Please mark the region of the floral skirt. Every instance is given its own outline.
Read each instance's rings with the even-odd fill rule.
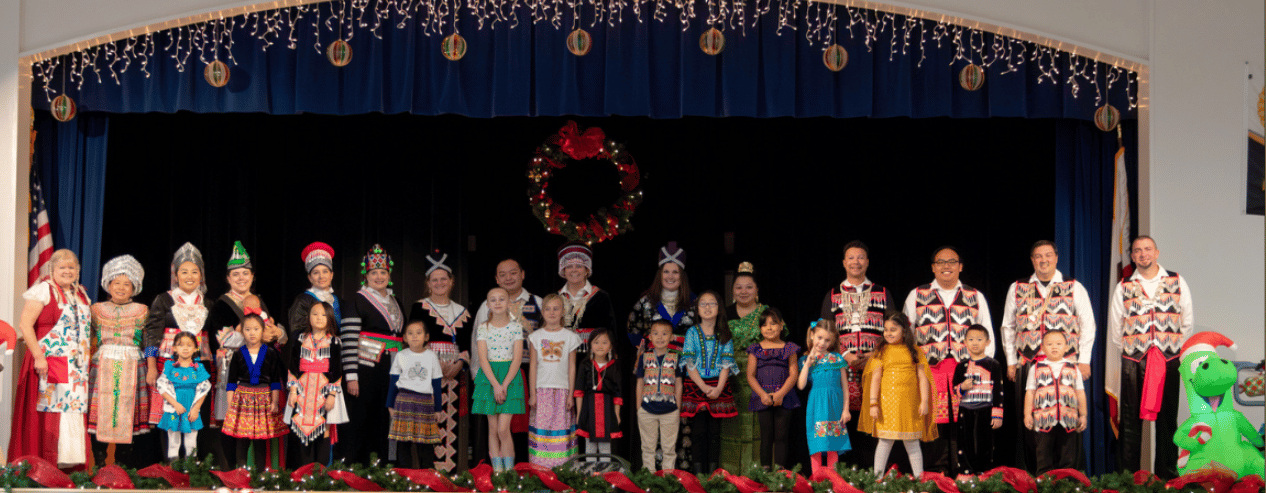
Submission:
[[[223,433],[236,438],[253,439],[267,439],[285,435],[288,431],[281,414],[271,412],[272,390],[267,385],[252,386],[239,384],[228,407],[223,425]]]

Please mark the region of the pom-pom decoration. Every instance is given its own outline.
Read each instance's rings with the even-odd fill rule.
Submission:
[[[568,36],[566,41],[567,49],[573,54],[577,56],[584,56],[592,49],[592,37],[588,32],[583,29],[574,29]]]
[[[219,88],[227,85],[230,77],[230,72],[229,68],[225,62],[218,60],[214,60],[204,68],[204,79],[213,87]]]
[[[1105,105],[1096,110],[1094,117],[1095,125],[1101,130],[1106,132],[1111,131],[1116,128],[1120,121],[1120,114],[1118,110],[1110,105]]]
[[[725,44],[725,36],[721,31],[714,27],[710,28],[701,35],[699,42],[701,50],[708,55],[717,55],[723,51]]]
[[[444,57],[451,61],[455,61],[459,60],[465,56],[467,49],[467,44],[465,40],[461,35],[454,33],[444,38],[441,45],[441,50]]]
[[[52,102],[50,108],[53,117],[60,122],[66,122],[71,120],[77,115],[77,106],[73,99],[64,94],[56,97]]]
[[[828,69],[834,72],[838,72],[846,67],[849,59],[847,50],[842,46],[837,44],[833,44],[826,48],[823,54],[823,63]]]
[[[960,86],[969,91],[974,91],[978,90],[983,86],[985,79],[985,74],[984,70],[981,66],[974,64],[968,64],[959,72],[959,80]]]

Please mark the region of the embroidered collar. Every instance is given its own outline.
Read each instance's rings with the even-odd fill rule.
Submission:
[[[310,293],[316,298],[321,301],[333,304],[334,302],[334,292],[332,288],[323,289],[311,286],[308,291]]]
[[[252,359],[248,346],[244,345],[239,349],[247,365],[251,381],[251,385],[259,385],[261,375],[262,365],[267,354],[267,346],[261,345],[257,350],[258,357],[253,360]]]
[[[432,302],[430,298],[425,298],[420,301],[429,314],[443,329],[444,334],[451,336],[455,338],[457,330],[462,327],[469,316],[465,308],[458,304],[450,300],[450,303],[443,305],[439,305]],[[451,312],[446,314],[440,312],[443,310]],[[456,307],[456,310],[451,310],[452,307]]]
[[[382,316],[387,321],[392,334],[398,334],[402,332],[403,319],[402,310],[395,298],[392,290],[389,287],[385,296],[379,293],[378,291],[367,286],[362,286],[359,291],[364,297]]]
[[[171,296],[176,303],[187,305],[196,305],[201,304],[201,294],[196,290],[192,293],[185,293],[182,289],[176,288],[170,291]]]

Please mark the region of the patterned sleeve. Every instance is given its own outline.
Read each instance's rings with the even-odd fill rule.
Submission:
[[[160,394],[165,394],[175,396],[175,389],[169,377],[170,372],[173,371],[172,362],[167,360],[156,382],[156,386]]]
[[[212,387],[210,380],[210,376],[205,367],[198,363],[197,368],[197,376],[196,378],[200,380],[195,390],[194,403],[208,395]]]
[[[746,348],[745,352],[751,356],[755,356],[759,354],[763,348],[761,347],[760,342],[756,342]]]
[[[719,344],[718,371],[728,368],[730,371],[731,376],[735,375],[739,372],[734,356],[733,346],[734,344],[734,339],[733,338],[723,344]]]
[[[359,300],[363,296],[358,293],[352,295],[340,324],[338,333],[341,344],[341,363],[343,378],[349,382],[358,381],[359,361],[359,338],[363,324],[363,319],[359,309],[360,305]]]
[[[1004,395],[1005,389],[1004,376],[1004,372],[1001,364],[995,361],[994,365],[994,370],[992,373],[993,380],[992,393],[992,417],[996,419],[1002,419],[1004,414]]]
[[[688,330],[683,345],[679,366],[684,369],[693,369],[698,367],[698,358],[701,351],[699,336],[700,331],[696,325]]]
[[[160,293],[154,300],[148,313],[145,325],[144,336],[144,347],[146,357],[156,356],[158,348],[162,342],[164,330],[163,326],[171,306],[170,296],[165,293]]]

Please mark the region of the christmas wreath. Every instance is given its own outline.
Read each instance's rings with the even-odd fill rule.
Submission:
[[[639,169],[633,157],[618,142],[607,140],[602,128],[592,127],[582,132],[574,121],[568,121],[557,133],[548,137],[542,145],[537,147],[528,168],[527,176],[529,180],[528,195],[532,211],[548,232],[561,235],[572,241],[582,241],[590,244],[611,239],[631,229],[630,219],[642,198]],[[621,194],[613,204],[601,208],[585,217],[572,217],[562,204],[555,201],[549,192],[550,180],[557,171],[584,159],[596,159],[608,162],[618,170]]]

